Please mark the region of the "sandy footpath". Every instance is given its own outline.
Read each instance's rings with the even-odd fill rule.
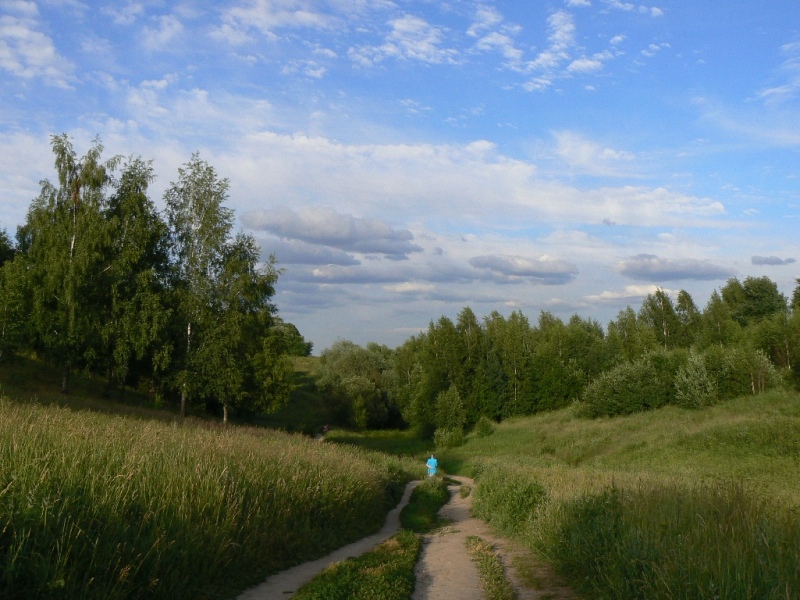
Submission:
[[[451,501],[440,510],[440,516],[451,521],[449,525],[423,537],[423,549],[415,571],[416,585],[412,600],[484,600],[476,567],[469,557],[466,548],[466,538],[471,535],[478,536],[492,545],[500,557],[509,578],[517,593],[519,600],[564,600],[577,598],[572,591],[561,583],[559,579],[544,565],[535,563],[526,551],[509,541],[496,536],[487,524],[471,516],[472,494],[463,499],[460,495],[460,485],[450,485]],[[524,586],[515,564],[514,557],[525,555],[527,565],[536,565],[531,568],[536,589]],[[448,478],[474,488],[474,482],[469,478],[454,476]]]
[[[383,527],[379,532],[343,547],[322,558],[301,564],[287,570],[275,574],[257,587],[249,589],[238,596],[237,600],[273,600],[291,597],[298,588],[312,579],[327,566],[335,562],[343,561],[351,557],[356,557],[370,550],[393,535],[399,530],[400,524],[399,516],[402,508],[408,503],[412,490],[420,481],[413,481],[406,485],[403,496],[397,506],[388,513]]]
[[[448,478],[460,482],[449,486],[450,500],[440,511],[440,516],[450,521],[448,525],[432,533],[424,535],[421,555],[415,569],[416,583],[412,600],[483,600],[484,596],[476,568],[466,551],[466,537],[475,534],[492,545],[502,561],[519,600],[573,600],[577,598],[547,566],[533,561],[527,552],[510,541],[495,535],[487,524],[471,516],[472,494],[463,499],[460,495],[461,483],[474,489],[473,479],[456,476]],[[273,575],[260,585],[241,594],[237,600],[272,600],[290,598],[298,588],[312,579],[330,564],[361,555],[387,539],[400,529],[399,514],[408,501],[412,490],[420,481],[415,481],[408,484],[398,505],[388,513],[385,524],[379,532],[343,547],[320,559],[302,564]],[[524,585],[513,559],[518,556],[523,557],[529,572],[527,581],[535,580],[535,589]]]

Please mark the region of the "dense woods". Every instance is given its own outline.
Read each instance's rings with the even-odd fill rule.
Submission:
[[[604,329],[598,322],[575,315],[566,322],[545,311],[533,325],[520,311],[505,317],[494,311],[480,322],[469,307],[462,309],[455,321],[443,316],[394,351],[374,343],[361,347],[343,340],[322,352],[320,385],[335,401],[340,421],[356,427],[388,427],[406,423],[445,445],[459,443],[465,430],[485,418],[496,420],[563,407],[577,401],[583,416],[628,414],[672,403],[694,409],[743,394],[756,394],[790,380],[800,380],[800,280],[789,301],[768,277],[748,277],[743,281],[733,278],[711,296],[701,310],[687,291],[680,290],[675,301],[661,288],[645,298],[638,312],[628,306]]]
[[[288,354],[309,354],[311,349],[293,325],[281,322],[271,298],[280,272],[273,257],[262,263],[260,249],[251,236],[233,232],[233,211],[226,207],[229,183],[195,153],[182,168],[165,193],[166,210],[159,214],[147,191],[154,178],[152,164],[137,157],[102,159],[103,146],[96,140],[85,156],[78,157],[67,135],[52,137],[57,180],[41,182],[41,193],[32,202],[14,245],[6,232],[0,232],[0,361],[23,351],[62,367],[62,392],[68,393],[70,373],[81,371],[106,378],[109,395],[122,394],[126,387],[143,387],[156,403],[175,403],[183,417],[189,406],[222,413],[227,421],[229,408],[245,413],[274,408],[287,402],[294,377]]]

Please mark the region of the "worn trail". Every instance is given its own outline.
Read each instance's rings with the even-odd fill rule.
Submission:
[[[412,600],[483,600],[484,596],[477,571],[466,550],[466,538],[471,535],[479,536],[493,546],[499,555],[519,600],[534,600],[547,598],[551,600],[564,600],[577,598],[573,592],[561,583],[545,565],[533,565],[536,589],[524,586],[514,557],[525,555],[527,564],[532,565],[532,559],[524,550],[508,540],[497,537],[486,523],[471,516],[472,493],[463,499],[459,493],[461,485],[450,485],[451,500],[440,510],[440,516],[452,522],[448,525],[425,536],[421,557],[416,568],[416,585]],[[474,482],[470,478],[450,476],[461,484],[474,487]]]
[[[390,537],[399,530],[400,524],[399,516],[402,509],[408,502],[413,488],[420,482],[412,481],[406,487],[403,495],[397,506],[388,513],[383,528],[377,533],[343,547],[322,558],[301,564],[287,570],[277,573],[258,586],[246,591],[238,596],[237,600],[273,600],[291,597],[300,587],[312,579],[330,564],[358,556],[370,550]]]

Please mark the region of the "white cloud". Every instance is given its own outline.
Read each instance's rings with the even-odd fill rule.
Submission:
[[[0,16],[0,68],[22,79],[40,79],[48,84],[59,87],[69,87],[73,77],[74,65],[67,59],[61,56],[56,49],[51,38],[39,30],[39,23],[32,17],[36,15],[35,9],[24,2],[16,2],[11,6],[24,15],[22,18],[9,15]]]
[[[135,22],[140,16],[144,15],[145,11],[143,4],[136,2],[132,2],[122,7],[112,6],[102,6],[101,12],[112,17],[112,23],[119,25],[129,25]]]
[[[621,301],[630,301],[644,298],[651,294],[656,293],[661,287],[654,285],[628,285],[623,290],[611,291],[604,291],[599,294],[585,296],[584,298],[587,302],[594,303],[610,303],[617,304]],[[667,289],[663,291],[670,293]]]
[[[555,154],[565,161],[572,168],[586,174],[609,176],[630,176],[631,170],[621,168],[621,163],[630,163],[636,158],[632,152],[605,147],[586,139],[579,134],[568,131],[553,132],[556,142]]]
[[[286,29],[335,29],[339,24],[339,19],[319,12],[317,4],[295,0],[244,0],[234,7],[226,9],[221,18],[221,24],[212,31],[212,36],[234,45],[238,45],[252,41],[249,31],[254,30],[269,39],[277,39],[277,32]]]
[[[353,62],[362,66],[371,66],[390,58],[414,60],[431,64],[456,63],[459,59],[459,53],[456,49],[444,47],[444,31],[430,24],[423,19],[414,15],[407,14],[402,17],[389,21],[392,30],[386,35],[384,43],[379,46],[353,46],[348,51],[348,55]]]
[[[156,23],[156,27],[145,27],[142,32],[142,42],[147,51],[161,51],[170,47],[175,41],[183,33],[184,27],[181,21],[173,15],[163,15],[155,19]]]

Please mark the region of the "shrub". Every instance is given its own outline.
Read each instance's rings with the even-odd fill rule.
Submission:
[[[434,442],[437,449],[452,448],[463,445],[465,440],[463,430],[458,428],[455,429],[439,428],[434,431]]]
[[[692,353],[687,363],[679,369],[675,379],[676,397],[676,404],[689,408],[699,408],[715,404],[718,398],[716,381],[710,376],[704,364],[701,356]]]
[[[474,428],[474,432],[477,437],[487,437],[493,433],[495,429],[495,426],[492,420],[485,416],[481,416],[477,423],[475,424]]]
[[[624,415],[660,407],[675,400],[674,382],[678,371],[689,358],[685,350],[666,351],[660,350],[646,354],[634,362],[623,362],[596,377],[584,390],[583,403],[578,410],[579,415],[591,417]]]
[[[756,394],[781,385],[781,377],[766,355],[760,350],[747,347],[715,345],[708,348],[703,354],[703,363],[712,380],[716,383],[720,400],[725,400],[749,394]]]

